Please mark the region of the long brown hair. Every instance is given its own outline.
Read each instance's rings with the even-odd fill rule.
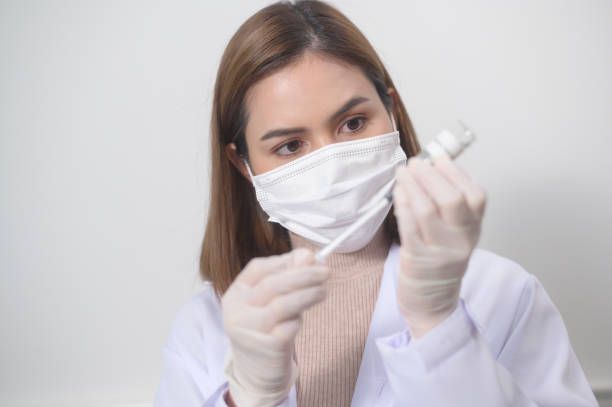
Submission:
[[[212,282],[215,293],[219,299],[250,259],[284,253],[292,249],[287,230],[276,223],[270,223],[257,201],[253,187],[230,162],[225,152],[225,146],[232,141],[236,144],[238,152],[246,156],[245,130],[248,117],[244,101],[247,90],[258,81],[292,63],[307,50],[338,59],[360,68],[375,87],[385,107],[394,113],[400,134],[401,144],[408,157],[417,154],[420,148],[411,121],[389,75],[372,46],[361,32],[346,16],[330,5],[318,0],[299,0],[293,3],[281,0],[258,11],[242,24],[230,40],[222,56],[215,83],[210,133],[211,137],[212,168],[210,190],[210,206],[200,260],[200,278]],[[384,223],[385,230],[393,240],[399,241],[395,218],[391,210]],[[387,93],[389,86],[395,90],[394,96]]]

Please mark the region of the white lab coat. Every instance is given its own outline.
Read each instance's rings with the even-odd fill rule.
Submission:
[[[597,402],[571,346],[562,317],[536,277],[511,260],[482,249],[474,249],[463,280],[458,307],[449,317],[419,340],[411,340],[406,324],[398,310],[396,302],[399,245],[393,244],[386,260],[379,293],[368,333],[351,407],[394,406],[471,406],[597,406]],[[175,316],[163,354],[164,366],[153,407],[226,407],[223,396],[228,384],[221,370],[230,343],[223,329],[221,310],[210,285],[185,304]],[[295,384],[281,407],[297,407]]]

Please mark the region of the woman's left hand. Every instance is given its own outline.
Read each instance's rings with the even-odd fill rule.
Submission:
[[[397,297],[399,309],[406,321],[412,338],[418,339],[441,322],[457,308],[462,279],[466,271],[470,256],[479,239],[486,200],[486,194],[483,188],[474,181],[445,154],[434,159],[434,165],[429,165],[419,158],[411,156],[406,166],[397,169],[394,191],[394,208],[401,242]]]

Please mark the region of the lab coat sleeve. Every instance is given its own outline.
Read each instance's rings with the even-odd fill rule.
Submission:
[[[196,385],[194,377],[189,371],[188,366],[178,353],[166,345],[164,348],[164,366],[160,382],[153,405],[153,407],[229,407],[225,400],[229,387],[227,380],[226,380],[206,394],[202,394],[201,386]],[[277,407],[290,407],[290,402],[289,397],[286,397]]]
[[[177,406],[186,407],[229,407],[224,399],[224,394],[228,387],[228,381],[224,382],[204,394],[203,395],[202,386],[197,385],[194,375],[189,370],[187,361],[175,350],[166,345],[163,351],[163,361],[164,359],[162,374],[153,405],[153,407],[173,407]],[[206,380],[200,373],[198,375],[200,379]]]
[[[211,291],[204,291],[182,306],[172,322],[167,342],[163,349],[163,364],[161,376],[154,400],[153,407],[228,407],[225,401],[225,396],[229,388],[228,382],[222,373],[223,367],[222,360],[215,356],[224,355],[227,346],[217,311],[212,300]],[[286,407],[290,406],[290,401],[287,396],[279,406]]]
[[[568,334],[560,314],[536,277],[529,274],[515,307],[514,317],[501,348],[494,351],[486,340],[486,327],[482,327],[471,317],[463,297],[454,312],[441,323],[418,340],[411,340],[408,329],[375,340],[388,378],[396,405],[401,406],[573,406],[598,406],[595,398],[570,344]],[[496,302],[495,306],[505,306]]]
[[[226,380],[206,395],[202,394],[200,387],[196,385],[193,377],[186,368],[187,364],[182,360],[180,355],[166,346],[164,349],[164,367],[153,405],[153,407],[173,407],[177,406],[186,407],[228,407],[225,398],[229,389],[229,385]],[[287,396],[278,407],[290,407],[290,401]]]
[[[180,308],[172,321],[167,341],[162,352],[162,370],[160,379],[152,407],[228,407],[223,398],[223,392],[228,388],[228,384],[215,362],[211,360],[211,355],[216,353],[211,349],[219,349],[222,345],[219,333],[219,322],[214,309],[210,291],[203,291],[198,295],[193,297]]]

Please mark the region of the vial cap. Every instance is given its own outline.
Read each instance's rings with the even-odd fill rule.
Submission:
[[[438,134],[436,138],[442,147],[451,158],[455,157],[463,150],[463,146],[456,136],[448,130],[444,129]]]

